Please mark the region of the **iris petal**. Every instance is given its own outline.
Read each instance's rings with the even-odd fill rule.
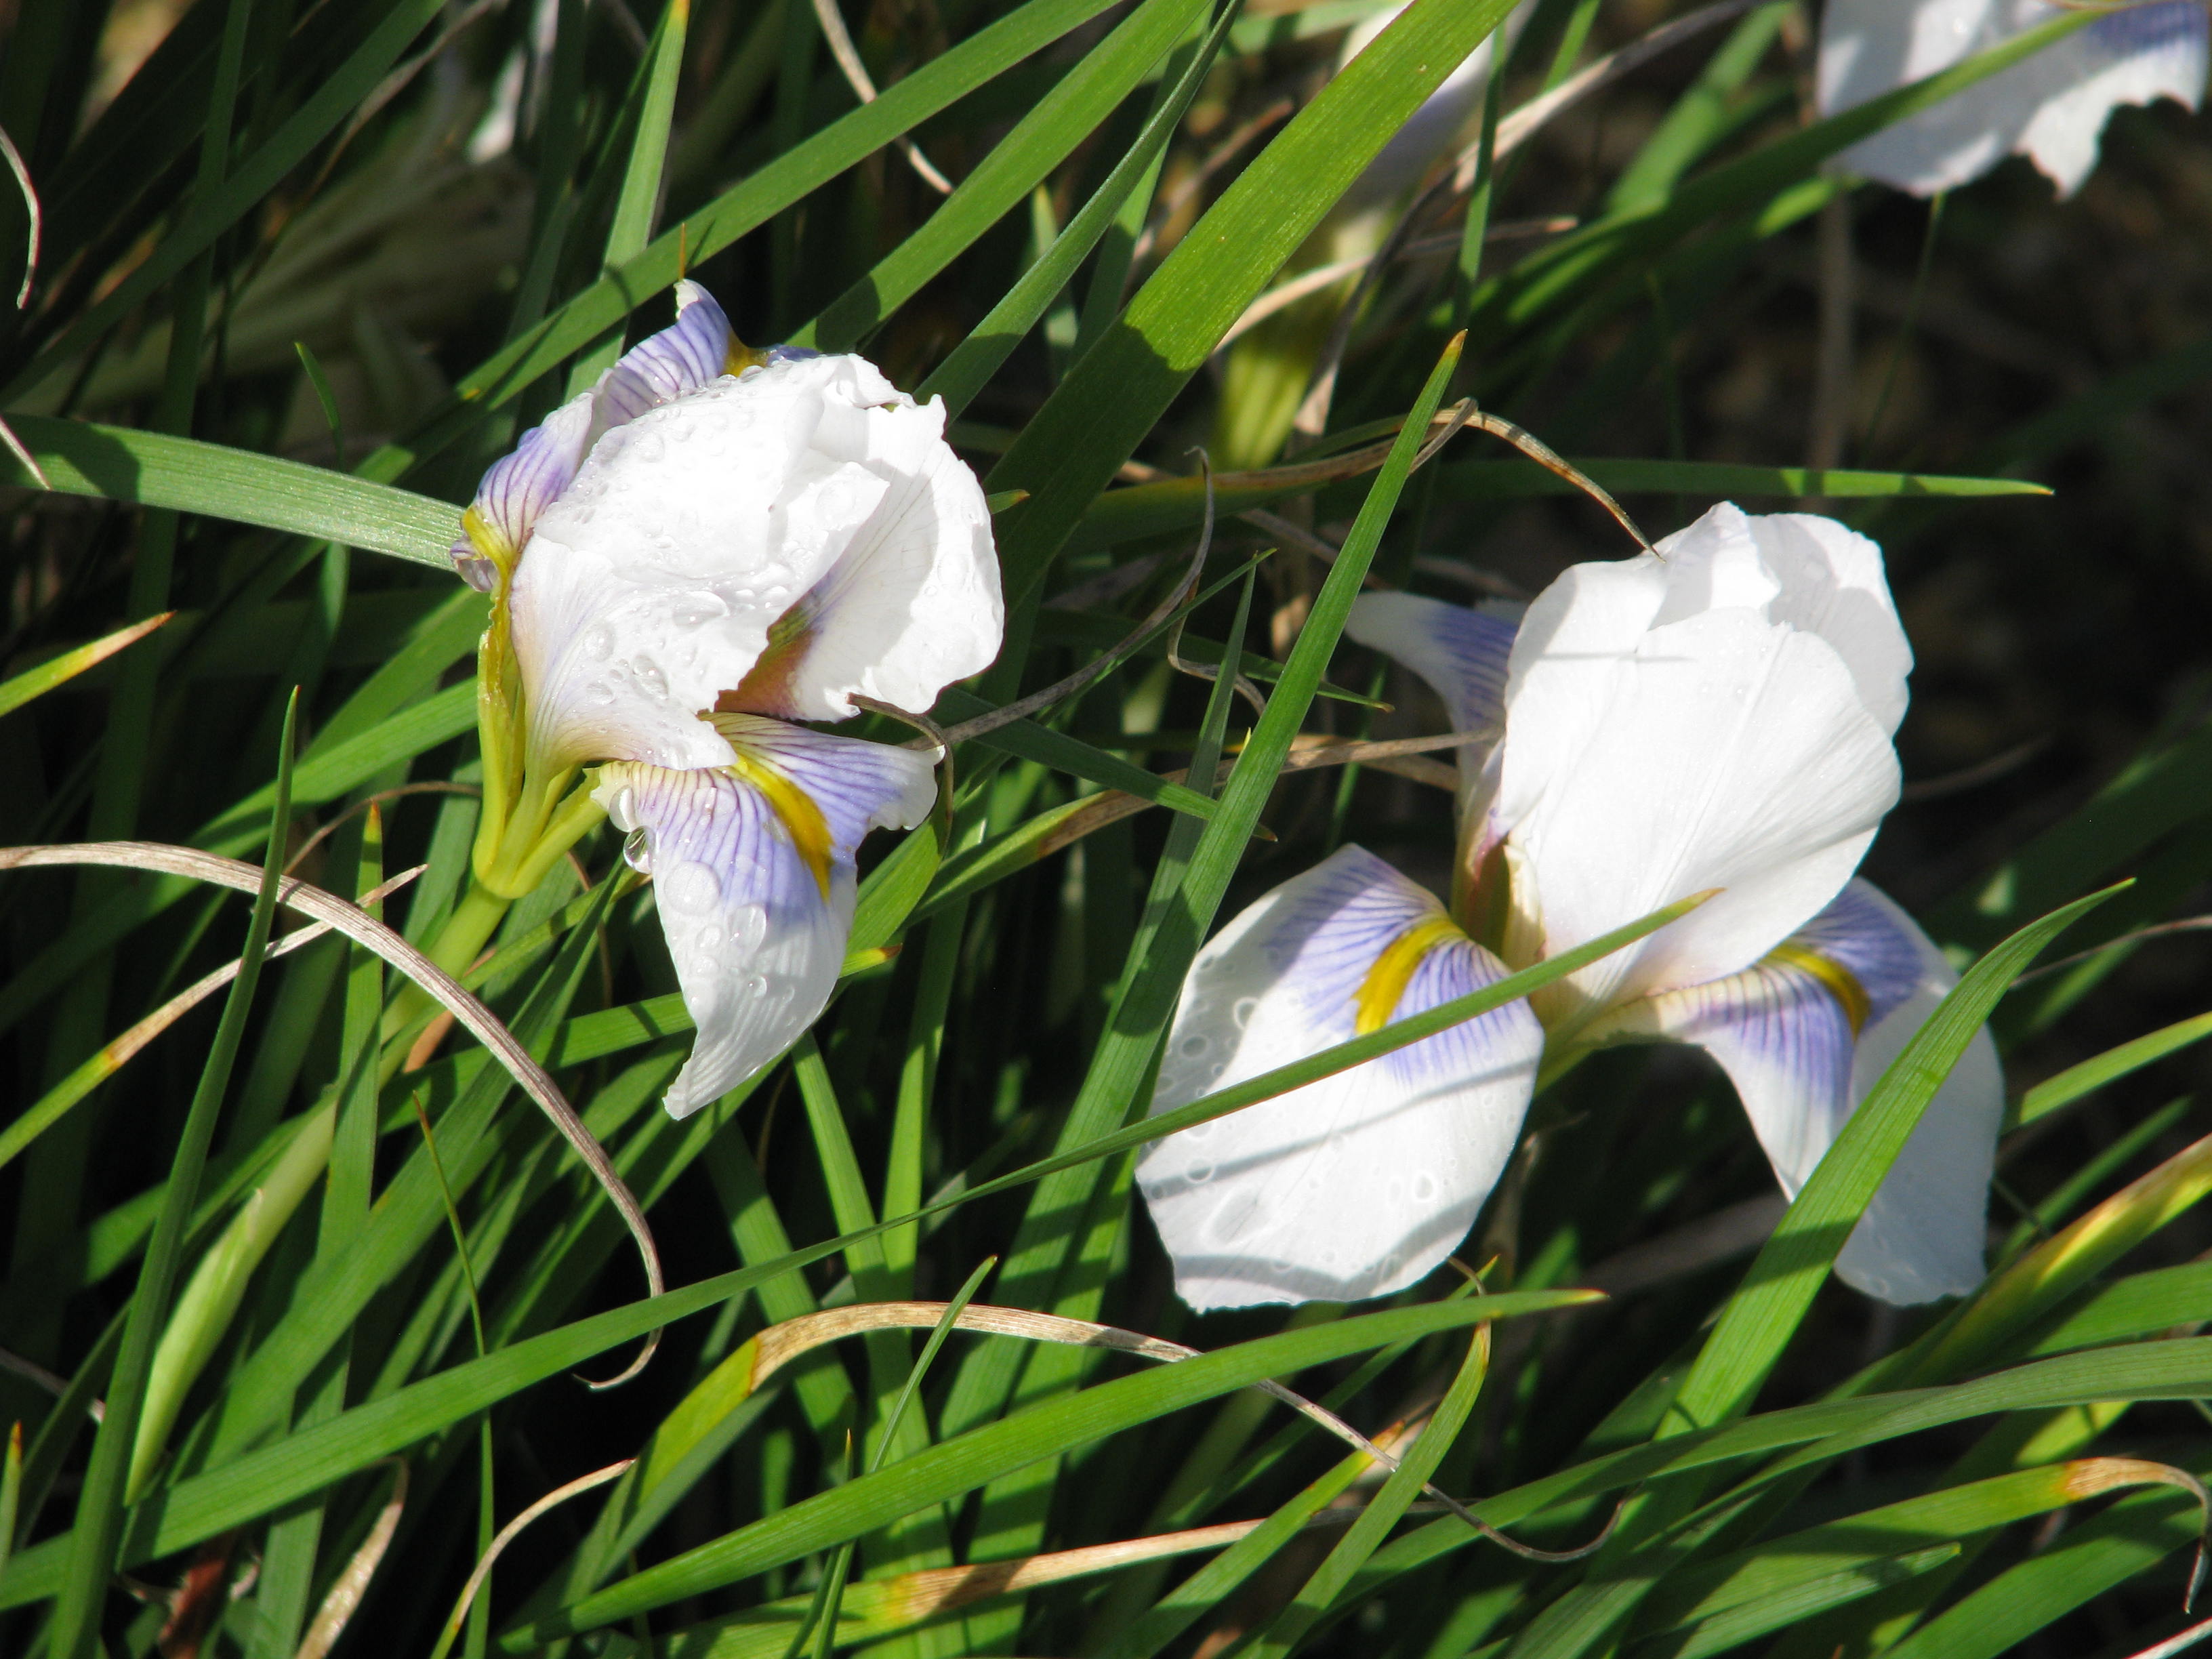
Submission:
[[[2171,97],[2194,109],[2205,88],[2208,18],[2199,0],[2171,0],[2166,3],[2122,6],[2018,63],[1844,150],[1837,164],[1923,197],[1963,185],[2014,152],[2028,155],[2066,197],[2077,189],[2094,166],[2104,125],[2115,106]],[[1821,112],[1834,113],[1958,63],[2064,14],[2063,8],[2033,0],[1831,0],[1824,12],[1818,74]]]
[[[1459,1244],[1510,1156],[1530,1094],[1543,1035],[1525,1003],[1517,1002],[1380,1058],[1156,1143],[1136,1172],[1184,1300],[1200,1309],[1380,1296],[1416,1283]],[[1444,931],[1437,900],[1361,848],[1350,846],[1251,905],[1200,952],[1188,976],[1152,1105],[1157,1114],[1354,1036],[1362,1002],[1395,943],[1425,928],[1440,937],[1404,973],[1393,1012],[1400,1019],[1493,982],[1505,971],[1492,956],[1453,930]]]
[[[1955,981],[1943,957],[1908,916],[1868,883],[1855,880],[1820,916],[1759,965],[1723,980],[1663,994],[1621,1010],[1592,1030],[1595,1036],[1668,1036],[1705,1049],[1729,1075],[1785,1194],[1794,1198],[1871,1086]],[[1969,1291],[1982,1279],[1986,1200],[2002,1104],[2002,1079],[1992,1042],[1983,1030],[1937,1093],[1841,1252],[1837,1270],[1848,1283],[1891,1303],[1911,1304]]]
[[[719,768],[675,769],[629,762],[601,767],[594,795],[619,829],[641,834],[632,861],[653,876],[658,910],[686,1005],[698,1031],[693,1053],[667,1092],[666,1109],[679,1119],[702,1108],[774,1060],[819,1016],[831,994],[843,959],[855,902],[854,850],[870,827],[908,827],[927,814],[935,793],[928,758],[909,751],[790,727],[737,733],[745,774]]]

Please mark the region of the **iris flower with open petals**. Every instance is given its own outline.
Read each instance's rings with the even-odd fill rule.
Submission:
[[[774,1059],[822,1012],[840,971],[855,903],[855,848],[871,828],[914,826],[936,799],[927,755],[817,732],[804,723],[849,719],[861,702],[924,711],[945,685],[988,666],[1000,645],[1003,611],[989,517],[978,480],[945,441],[942,402],[919,406],[861,357],[744,347],[703,289],[679,283],[677,323],[630,350],[591,389],[556,410],[485,474],[453,554],[465,575],[495,595],[480,674],[486,792],[471,902],[494,920],[604,814],[629,833],[631,862],[653,874],[665,933],[698,1041],[665,1099],[676,1116],[698,1109]]]
[[[1892,736],[1905,708],[1910,655],[1874,544],[1823,517],[1751,516],[1725,504],[1639,558],[1573,566],[1529,606],[1467,609],[1403,593],[1363,596],[1348,632],[1416,672],[1440,694],[1455,729],[1488,734],[1460,750],[1459,847],[1450,908],[1370,854],[1352,845],[1255,902],[1201,951],[1188,977],[1152,1106],[1161,1112],[1461,995],[1707,889],[1719,896],[1658,932],[1514,1004],[1371,1061],[1155,1143],[1137,1173],[1185,1299],[1199,1308],[1380,1296],[1415,1283],[1457,1245],[1511,1156],[1534,1087],[1595,1048],[1622,1041],[1674,1040],[1705,1049],[1730,1077],[1784,1190],[1794,1195],[1870,1085],[1955,981],[1942,957],[1903,911],[1853,873],[1900,787]],[[2002,1091],[1994,1047],[1983,1031],[1932,1103],[1841,1254],[1838,1269],[1853,1285],[1894,1303],[1964,1292],[1981,1279],[1984,1218]]]
[[[1840,165],[1923,197],[1965,184],[2014,152],[2027,155],[2065,197],[2077,190],[2095,164],[2103,129],[2114,106],[2171,97],[2194,110],[2207,83],[2208,21],[2203,0],[2105,0],[2100,16],[2012,65],[1844,151]],[[2037,0],[1828,0],[1823,15],[1817,75],[1820,112],[1830,115],[1952,66],[2068,12],[2069,8]]]

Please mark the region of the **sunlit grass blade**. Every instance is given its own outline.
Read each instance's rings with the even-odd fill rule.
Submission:
[[[0,715],[3,715],[54,689],[125,649],[167,623],[174,613],[162,612],[61,655],[0,683]]]
[[[258,881],[240,972],[231,986],[220,1024],[208,1053],[171,1165],[167,1192],[142,1267],[70,1532],[68,1565],[61,1583],[47,1649],[58,1659],[77,1659],[97,1650],[100,1616],[123,1536],[126,1492],[140,1421],[150,1389],[159,1339],[171,1316],[170,1299],[182,1267],[183,1243],[273,924],[284,853],[283,835],[272,832]],[[282,823],[289,788],[296,702],[288,711],[278,757],[276,818]]]

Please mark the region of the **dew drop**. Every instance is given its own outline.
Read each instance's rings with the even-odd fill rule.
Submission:
[[[756,999],[764,998],[768,988],[767,982],[763,977],[755,975],[746,981],[745,988],[748,994]]]
[[[646,831],[641,828],[631,830],[623,842],[623,853],[626,862],[641,872],[651,874],[652,862]]]
[[[665,674],[653,660],[648,658],[641,657],[634,659],[632,665],[638,684],[650,695],[659,699],[665,699],[669,695],[669,683]]]
[[[613,648],[614,638],[612,629],[602,624],[592,628],[586,634],[582,642],[583,652],[592,661],[603,662],[608,659]]]
[[[720,950],[725,940],[724,932],[720,927],[711,923],[699,929],[694,939],[695,945],[701,951],[712,953]]]
[[[683,595],[672,611],[672,619],[678,627],[696,629],[729,615],[730,606],[720,595],[710,590]]]
[[[665,453],[665,445],[658,433],[647,432],[641,434],[628,450],[629,458],[647,465],[655,464],[663,459]]]
[[[1244,997],[1237,1000],[1232,1006],[1232,1020],[1240,1030],[1247,1027],[1258,1006],[1258,999],[1252,997]]]
[[[1182,1051],[1186,1056],[1195,1057],[1203,1055],[1210,1046],[1208,1039],[1203,1036],[1194,1036],[1185,1039],[1180,1046]]]
[[[635,811],[635,791],[626,786],[618,790],[611,811],[611,816],[617,826],[626,830],[635,830],[640,828]]]
[[[489,593],[495,588],[497,579],[497,568],[492,560],[479,556],[469,556],[455,557],[454,562],[458,573],[466,584],[477,591]]]
[[[1183,1178],[1192,1185],[1204,1184],[1214,1176],[1216,1166],[1211,1163],[1201,1161],[1193,1161],[1186,1165],[1183,1170]]]
[[[586,700],[593,705],[603,708],[611,706],[616,702],[616,693],[605,681],[594,681],[586,687],[584,694]]]
[[[1433,1175],[1425,1170],[1416,1174],[1412,1188],[1413,1196],[1415,1202],[1425,1205],[1433,1202],[1437,1195],[1438,1185]]]
[[[662,903],[673,910],[696,914],[708,909],[718,903],[720,896],[720,882],[711,867],[696,861],[685,861],[667,873],[659,882]]]

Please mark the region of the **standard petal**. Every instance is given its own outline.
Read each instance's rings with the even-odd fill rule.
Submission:
[[[928,807],[927,761],[911,752],[801,731],[789,739],[772,733],[745,747],[746,773],[710,768],[682,771],[623,762],[600,768],[594,794],[619,829],[635,833],[631,862],[652,874],[665,936],[697,1036],[692,1054],[666,1094],[666,1109],[678,1118],[698,1110],[774,1060],[819,1016],[836,983],[856,902],[853,848],[871,825],[910,822]]]
[[[1855,880],[1818,918],[1758,964],[1723,980],[1662,994],[1616,1011],[1591,1032],[1595,1038],[1668,1037],[1705,1048],[1729,1075],[1786,1195],[1794,1198],[1872,1085],[1955,981],[1941,955],[1907,915],[1867,883]],[[1837,1270],[1849,1284],[1891,1303],[1912,1304],[1970,1291],[1982,1278],[1986,1198],[2003,1100],[1995,1049],[1984,1029],[1930,1104],[1840,1254]]]
[[[700,284],[681,280],[676,285],[677,322],[634,347],[589,390],[561,406],[521,438],[515,449],[486,471],[471,507],[475,521],[453,550],[457,565],[472,585],[489,590],[497,565],[510,563],[529,539],[537,521],[569,485],[592,448],[608,428],[625,423],[651,406],[673,400],[756,360],[731,362],[734,337],[721,308]]]
[[[835,428],[848,446],[843,459],[886,481],[881,498],[826,574],[805,596],[791,617],[799,626],[725,705],[798,719],[835,720],[854,715],[855,694],[918,713],[930,708],[945,685],[981,671],[997,657],[1004,624],[1000,576],[988,505],[978,479],[943,439],[945,412],[941,398],[921,406],[898,394],[867,410],[865,422]]]
[[[1543,1034],[1525,1003],[1517,1002],[1383,1057],[1156,1143],[1136,1172],[1184,1300],[1199,1309],[1378,1297],[1417,1282],[1459,1244],[1510,1156],[1531,1091]],[[1200,952],[1188,976],[1152,1105],[1157,1114],[1352,1037],[1364,1003],[1373,1022],[1413,1014],[1496,981],[1504,971],[1495,958],[1449,927],[1435,899],[1361,848],[1350,846],[1251,905]]]
[[[854,688],[906,708],[934,701],[933,672],[970,673],[995,651],[1000,623],[995,566],[980,487],[937,434],[942,410],[917,410],[859,357],[770,354],[770,361],[647,410],[601,439],[568,490],[542,520],[513,586],[514,638],[530,698],[533,750],[555,763],[618,757],[679,768],[728,763],[727,750],[696,715],[717,707],[832,719],[853,712],[827,695],[726,699],[742,686],[786,678],[819,651],[842,652]],[[886,531],[912,519],[933,526],[931,550],[958,539],[965,565],[947,556],[915,569],[878,555],[902,545]],[[904,632],[879,631],[844,648],[846,617],[865,617],[876,605],[896,612]],[[964,491],[969,510],[954,539],[950,510],[933,518],[914,503]],[[852,604],[832,577],[851,559]],[[919,422],[933,450],[914,437]]]
[[[704,288],[687,279],[676,283],[677,320],[672,326],[647,337],[624,355],[600,378],[597,422],[593,435],[624,423],[651,408],[695,392],[726,374],[732,375],[762,360],[762,354],[747,351],[737,340],[724,312]]]
[[[1723,977],[1747,967],[1820,910],[1848,880],[1899,787],[1889,728],[1902,704],[1902,636],[1885,668],[1871,641],[1881,617],[1835,552],[1840,540],[1792,518],[1779,527],[1723,507],[1661,545],[1660,556],[1572,567],[1533,604],[1512,647],[1495,821],[1510,836],[1514,915],[1504,955],[1515,963],[1557,953],[1703,890],[1724,890],[1689,917],[1574,975],[1539,1000],[1547,1023],[1567,1030],[1618,1001]]]
[[[2203,7],[2191,0],[2168,3],[2119,8],[2031,57],[1843,152],[1838,164],[1923,197],[1962,185],[2014,152],[2027,155],[2065,196],[2074,192],[2094,165],[2102,129],[2114,106],[2172,97],[2194,109],[2205,86],[2208,24]],[[1821,111],[1832,113],[1954,64],[2065,13],[2041,0],[1832,0],[1824,15],[1818,74]]]

